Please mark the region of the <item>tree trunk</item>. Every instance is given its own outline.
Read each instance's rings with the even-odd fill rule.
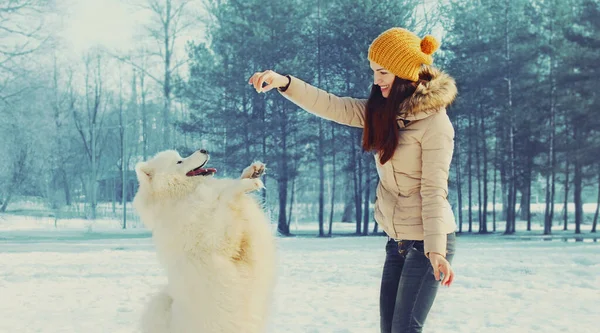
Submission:
[[[462,190],[462,177],[461,166],[462,166],[461,162],[461,158],[462,154],[460,152],[460,140],[456,140],[456,196],[458,203],[458,232],[461,233],[463,232],[462,224],[463,226],[463,213],[462,209],[463,205]],[[458,129],[458,123],[457,126]]]
[[[370,192],[371,184],[370,180],[371,178],[370,174],[371,170],[371,163],[366,163],[365,168],[365,180],[363,207],[363,229],[362,234],[366,236],[368,233],[368,228],[370,213],[369,205],[370,201]]]
[[[574,192],[575,218],[575,233],[580,235],[581,231],[581,225],[583,222],[583,211],[582,188],[582,174],[583,172],[581,162],[576,159],[574,170]]]
[[[527,231],[531,231],[531,207],[532,185],[533,163],[533,154],[527,154],[527,158],[526,169],[524,175],[524,181],[520,207],[521,219],[527,221]]]
[[[96,219],[97,197],[97,177],[96,144],[96,124],[93,120],[91,131],[91,173],[90,186],[89,186],[91,193],[91,219],[94,220]]]
[[[286,215],[287,191],[287,177],[285,167],[280,167],[280,172],[284,172],[283,173],[276,182],[278,182],[279,206],[278,227],[278,231],[281,235],[290,236],[289,226],[287,222]],[[282,161],[279,162],[282,163]]]
[[[278,232],[282,235],[289,236],[290,232],[288,220],[286,217],[286,211],[289,176],[289,169],[288,165],[289,155],[287,144],[287,133],[286,122],[280,122],[282,127],[281,132],[283,134],[281,137],[282,141],[281,148],[282,149],[278,163],[278,172],[279,176],[277,180],[278,184],[279,213],[278,220]],[[264,151],[266,144],[263,140],[263,156],[266,156]],[[280,109],[284,112],[288,111],[283,107]],[[265,113],[263,111],[263,119]]]
[[[12,175],[10,183],[8,187],[8,193],[4,200],[3,199],[2,205],[0,208],[0,212],[4,213],[7,209],[8,205],[10,202],[14,193],[21,185],[25,179],[26,175],[24,171],[26,170],[25,163],[27,163],[28,153],[27,147],[25,147],[20,150],[17,162],[13,166]]]
[[[595,233],[598,221],[598,219],[600,211],[600,163],[598,166],[598,178],[597,185],[598,183],[597,194],[597,204],[595,212],[592,226],[591,233]]]
[[[556,160],[555,145],[556,125],[555,121],[556,113],[556,83],[554,74],[555,66],[555,59],[553,46],[554,34],[554,15],[551,15],[550,20],[550,38],[549,42],[550,48],[550,69],[549,73],[550,87],[550,110],[549,127],[550,131],[549,144],[549,148],[547,164],[549,171],[546,177],[546,203],[544,219],[544,234],[546,235],[551,234],[553,221],[555,195],[556,173]],[[552,5],[554,9],[556,5],[553,1]]]
[[[478,208],[477,212],[478,222],[478,233],[484,232],[485,227],[483,226],[482,207],[483,193],[482,193],[481,158],[481,148],[480,144],[482,140],[476,140],[475,147],[475,162],[477,185],[477,196]],[[479,128],[480,122],[477,118],[474,125],[476,138],[482,137],[482,133],[479,133]],[[479,115],[481,112],[481,106],[479,103],[478,107]],[[482,117],[480,114],[480,119]]]
[[[352,145],[352,161],[357,164],[355,168],[353,168],[354,184],[354,196],[355,218],[356,228],[355,232],[358,236],[361,232],[362,206],[361,207],[362,199],[362,158],[360,158],[355,145]]]
[[[332,141],[331,145],[332,149],[332,174],[331,197],[331,202],[330,204],[331,208],[330,212],[329,221],[328,236],[332,237],[332,227],[334,215],[335,207],[336,183],[336,175],[337,171],[336,164],[336,154],[337,148],[336,150],[335,129],[335,124],[331,122],[331,131]]]
[[[88,158],[90,163],[90,172],[88,175],[87,183],[86,201],[88,202],[90,211],[86,218],[96,220],[97,192],[97,182],[98,166],[97,159],[99,155],[97,142],[98,136],[98,124],[101,120],[100,114],[103,89],[101,67],[101,58],[98,54],[94,56],[96,61],[96,66],[95,70],[91,68],[92,57],[86,58],[85,65],[86,69],[85,74],[85,98],[87,117],[86,124],[80,119],[76,109],[71,107],[72,114],[75,122],[75,126],[80,136]],[[70,102],[72,106],[75,102],[75,98],[71,90]],[[93,84],[89,81],[92,75]]]
[[[375,234],[377,234],[378,230],[378,224],[375,220],[373,231],[372,233]]]
[[[4,213],[5,212],[6,212],[8,205],[9,204],[11,200],[16,187],[11,184],[12,185],[8,187],[8,193],[7,195],[2,202],[2,206],[0,208],[0,212]]]
[[[527,202],[527,206],[523,206],[527,209],[526,213],[527,225],[528,230],[531,230],[531,226],[532,218],[531,210],[532,190],[532,178],[531,174],[532,172],[531,170],[532,166],[530,166],[527,182],[527,196],[526,194]]]
[[[570,172],[569,174],[570,165],[569,160],[571,157],[567,150],[566,156],[567,154],[566,159],[565,164],[566,162],[565,171],[564,196],[563,207],[563,222],[564,224],[563,229],[564,231],[568,230],[568,197],[570,186]]]
[[[580,235],[581,231],[581,225],[583,221],[583,202],[582,198],[583,182],[583,167],[579,151],[574,153],[574,175],[573,179],[574,191],[575,221],[575,233]],[[574,137],[575,142],[582,142],[583,140],[580,128],[576,123],[573,127]]]
[[[2,202],[2,206],[0,208],[0,212],[4,213],[5,211],[6,213],[7,207],[8,205],[11,200],[14,190],[15,189],[11,186],[8,190],[8,194]]]
[[[472,231],[472,194],[472,163],[473,145],[472,141],[473,134],[472,129],[473,131],[472,113],[473,112],[469,111],[468,118],[468,129],[467,133],[468,137],[467,162],[467,188],[468,194],[467,192],[468,198],[468,232],[471,233]]]
[[[288,211],[287,221],[288,229],[291,222],[293,211],[295,196],[296,181],[296,177],[295,177],[290,181],[292,181],[291,188],[290,201]]]
[[[324,132],[323,125],[324,119],[318,118],[319,143],[318,144],[318,154],[317,158],[318,162],[319,176],[318,213],[319,237],[324,237],[324,197],[325,187],[324,154],[325,156],[324,149],[325,144],[324,139]]]
[[[497,182],[498,174],[498,153],[499,147],[498,143],[499,139],[498,136],[495,143],[494,156],[494,168],[493,189],[492,208],[493,228],[493,232],[497,231],[496,230],[496,200],[497,188],[498,180]]]
[[[61,171],[63,179],[63,188],[65,195],[65,202],[67,206],[71,206],[72,202],[70,187],[69,185],[70,183],[65,169],[63,165],[62,170],[62,171]]]
[[[325,121],[321,118],[318,118],[318,133],[319,137],[318,148],[318,157],[317,155],[319,172],[319,190],[318,213],[319,233],[319,237],[324,237],[324,211],[325,173],[324,169],[325,163],[324,153],[325,147],[325,136],[323,122]],[[319,0],[317,4],[317,51],[316,49],[317,57],[317,86],[321,87],[322,76],[321,73],[322,66],[321,61],[321,2]]]
[[[460,122],[457,121],[456,130],[458,135],[456,135],[456,147],[455,151],[456,161],[456,184],[457,194],[458,208],[457,206],[458,214],[458,221],[459,233],[463,233],[463,209],[462,184],[461,161],[462,163],[461,156],[462,158],[461,149],[461,144],[462,132],[460,126]]]
[[[333,228],[333,218],[335,211],[335,187],[337,168],[335,158],[335,153],[337,150],[335,146],[335,124],[331,122],[331,168],[333,173],[331,178],[331,210],[329,213],[329,230],[327,233],[331,238],[331,231]]]
[[[512,106],[512,84],[511,61],[509,27],[510,0],[505,0],[505,57],[507,70],[505,79],[507,84],[507,92],[508,96],[507,105],[507,112],[509,119],[508,123],[509,129],[508,147],[509,149],[508,157],[509,161],[508,180],[508,201],[506,225],[505,233],[510,234],[515,233],[516,215],[516,177],[515,154],[515,133],[514,120],[515,122],[514,112]]]
[[[552,188],[550,171],[546,177],[546,193],[545,198],[546,198],[544,218],[544,230],[542,234],[547,235],[551,234],[552,228],[552,221],[551,208],[554,204],[551,198],[551,186]]]
[[[109,189],[110,193],[112,213],[115,214],[116,214],[116,206],[117,196],[116,198],[117,192],[117,181],[115,177],[112,177],[112,181],[111,183],[112,187]],[[108,187],[108,184],[106,184],[105,188]],[[106,189],[105,191],[102,192],[106,192]],[[122,183],[122,178],[121,181]]]
[[[343,198],[344,208],[342,216],[341,222],[352,222],[353,218],[354,204],[354,191],[343,191]],[[347,177],[345,179],[346,184],[344,188],[349,189],[352,185],[348,183],[354,182],[355,175],[353,171],[352,173],[346,173]]]
[[[171,0],[167,0],[164,5],[166,5],[164,19],[162,20],[163,28],[164,63],[163,72],[164,72],[163,83],[163,103],[164,101],[163,110],[163,149],[168,149],[171,145],[171,134],[170,136],[171,129],[170,125],[171,95],[171,63],[173,51],[171,38],[172,34],[171,27],[172,22],[171,11]]]
[[[504,148],[502,152],[503,153],[500,157],[500,194],[502,202],[501,218],[499,219],[506,221],[508,213],[509,206],[508,195],[509,191],[508,188],[509,186],[508,181],[509,183],[507,172],[507,164],[504,159],[505,159],[504,154],[506,150]],[[505,136],[503,134],[502,138],[503,142],[507,141]]]
[[[482,171],[483,175],[483,184],[482,182],[483,190],[483,200],[481,218],[482,219],[480,223],[481,227],[480,232],[484,233],[488,233],[487,224],[487,216],[488,194],[488,167],[487,144],[487,136],[485,122],[485,118],[482,114],[481,118],[481,122],[482,148],[482,155],[483,159],[482,163],[483,169]]]
[[[141,102],[141,106],[140,110],[142,123],[141,125],[141,129],[142,151],[143,161],[147,161],[149,152],[148,151],[148,145],[149,123],[146,105],[146,99],[147,93],[145,90],[145,75],[143,71],[140,75],[140,84]]]
[[[277,229],[280,234],[286,236],[290,236],[290,224],[286,216],[286,211],[289,177],[289,169],[288,162],[290,159],[287,144],[288,135],[287,132],[287,122],[281,120],[280,124],[281,128],[281,152],[279,155],[279,160],[277,164],[279,176],[277,179],[277,185],[279,192],[279,216],[277,222]],[[263,114],[261,118],[264,123],[266,120],[266,103],[262,106]],[[266,136],[263,136],[263,158],[266,157]],[[288,110],[282,106],[279,108],[283,117]],[[295,179],[292,184],[292,201],[294,196],[295,186]],[[296,168],[296,162],[294,158],[294,166]],[[266,202],[266,197],[263,197],[263,201]],[[291,204],[290,206],[290,218],[291,216]],[[261,100],[264,104],[264,99]]]
[[[61,103],[59,95],[59,87],[58,68],[56,62],[56,57],[54,57],[53,85],[54,99],[54,121],[56,128],[55,145],[56,145],[55,149],[57,150],[55,154],[58,155],[56,160],[59,166],[58,174],[62,180],[62,186],[65,196],[65,202],[67,206],[71,206],[71,196],[65,163],[66,158],[62,152],[64,148],[63,141],[63,122],[61,118]],[[71,85],[72,76],[69,76],[69,85]]]

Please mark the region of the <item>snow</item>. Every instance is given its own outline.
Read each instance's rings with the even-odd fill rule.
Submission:
[[[136,332],[136,325],[141,311],[150,294],[166,281],[163,270],[158,265],[149,233],[142,228],[121,231],[118,221],[109,220],[97,221],[94,225],[78,220],[60,220],[56,229],[53,219],[2,215],[0,222],[0,332]],[[572,234],[556,232],[560,238],[544,240],[524,232],[509,238],[499,235],[462,235],[458,237],[457,252],[453,265],[457,275],[455,283],[449,288],[441,288],[427,322],[425,332],[597,332],[597,313],[600,297],[600,246],[587,227],[583,241],[573,242]],[[305,236],[278,239],[279,273],[273,305],[269,333],[350,332],[379,333],[378,297],[380,277],[384,256],[385,236],[319,238]],[[317,223],[298,225],[304,234],[313,235]],[[353,225],[335,223],[334,230],[353,231]]]

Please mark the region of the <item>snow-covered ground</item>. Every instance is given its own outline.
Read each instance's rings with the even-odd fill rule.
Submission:
[[[167,281],[156,261],[151,240],[145,229],[119,230],[117,221],[100,221],[93,227],[83,221],[59,221],[59,228],[54,228],[54,220],[19,217],[5,215],[0,217],[0,332],[87,332],[135,332],[139,314],[150,293]],[[600,305],[600,244],[590,237],[581,242],[558,240],[546,241],[535,238],[525,240],[493,235],[484,236],[466,235],[459,237],[457,253],[453,266],[458,277],[451,288],[442,288],[427,322],[426,332],[545,332],[595,332],[598,328],[597,312]],[[278,238],[280,269],[269,333],[283,332],[304,333],[378,332],[378,301],[379,283],[384,254],[385,237],[335,237],[327,240],[310,237]],[[335,224],[335,230],[353,230],[353,225]],[[315,228],[311,225],[299,229]]]

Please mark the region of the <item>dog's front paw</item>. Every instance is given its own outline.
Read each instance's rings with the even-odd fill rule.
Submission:
[[[248,167],[244,169],[240,178],[245,179],[252,179],[261,177],[265,172],[266,168],[265,164],[261,162],[258,161],[253,163]]]
[[[244,190],[246,192],[250,192],[258,190],[265,188],[264,184],[260,179],[256,178],[247,178],[241,180],[243,184]]]

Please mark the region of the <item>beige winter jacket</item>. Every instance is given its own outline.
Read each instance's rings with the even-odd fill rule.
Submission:
[[[454,99],[457,92],[454,80],[446,74],[432,67],[424,67],[421,72],[430,79],[428,83],[419,85],[414,94],[401,105],[398,118],[398,124],[401,129],[399,143],[392,159],[383,165],[379,163],[379,155],[374,155],[380,181],[376,189],[375,220],[390,237],[400,240],[424,240],[425,253],[436,252],[445,255],[447,234],[454,232],[456,228],[453,212],[447,199],[448,191],[447,187],[450,163],[452,158],[454,145],[454,129],[446,113],[446,108]],[[291,77],[290,85],[282,95],[305,110],[323,118],[342,124],[362,128],[364,123],[366,100],[346,97],[338,97],[316,88],[296,78]],[[403,120],[411,121],[405,128]]]

